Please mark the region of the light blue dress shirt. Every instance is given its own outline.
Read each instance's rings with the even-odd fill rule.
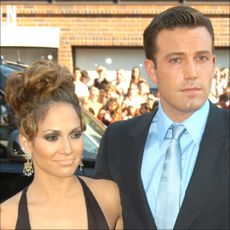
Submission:
[[[141,175],[143,183],[147,198],[153,217],[155,217],[156,204],[157,194],[159,186],[164,160],[165,154],[169,144],[170,138],[170,126],[174,123],[164,112],[160,103],[159,104],[159,108],[157,112],[152,121],[149,131],[145,147],[144,152],[141,169]],[[182,175],[180,201],[180,207],[182,203],[185,195],[185,192],[188,185],[192,174],[197,157],[201,140],[207,120],[210,104],[209,106],[209,101],[206,101],[200,109],[182,123],[186,129],[186,131],[182,136],[180,140],[180,144],[182,153],[181,157],[182,169]]]

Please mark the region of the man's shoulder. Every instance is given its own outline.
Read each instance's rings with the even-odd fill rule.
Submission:
[[[208,118],[207,126],[211,128],[214,133],[214,130],[216,134],[220,132],[222,137],[226,135],[229,136],[229,127],[230,115],[229,110],[224,109],[220,108],[213,104],[211,104],[210,109],[209,115]]]
[[[141,129],[144,127],[149,127],[151,124],[153,117],[155,113],[154,112],[150,112],[127,120],[119,121],[116,122],[110,125],[107,129],[110,131],[112,130],[113,133],[117,133],[118,132],[122,134],[123,133],[131,132],[136,130],[136,131]]]
[[[210,115],[213,115],[215,119],[222,123],[229,123],[230,118],[229,120],[229,118],[230,114],[228,109],[226,109],[220,108],[215,105],[211,103]]]

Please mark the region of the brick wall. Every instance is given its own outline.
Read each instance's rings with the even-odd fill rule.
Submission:
[[[58,50],[58,59],[59,63],[65,65],[71,70],[73,66],[72,53],[72,47],[91,46],[103,47],[107,46],[118,47],[142,47],[142,34],[144,29],[154,15],[158,14],[163,10],[176,4],[147,4],[143,5],[133,4],[126,5],[112,4],[99,5],[93,4],[90,5],[84,4],[75,5],[71,4],[23,4],[15,3],[17,11],[17,26],[44,26],[61,27],[60,47]],[[200,10],[206,15],[210,17],[213,24],[216,38],[215,43],[215,47],[229,47],[229,5],[225,3],[221,4],[210,3],[209,5],[200,3],[198,4],[191,4],[189,5]],[[2,3],[3,22],[6,19],[6,3]]]

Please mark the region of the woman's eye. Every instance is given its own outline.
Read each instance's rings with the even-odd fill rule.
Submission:
[[[56,141],[58,138],[58,136],[54,135],[48,135],[50,136],[45,136],[45,139],[51,142]]]
[[[71,138],[76,139],[80,138],[82,134],[81,132],[79,132],[71,134]]]

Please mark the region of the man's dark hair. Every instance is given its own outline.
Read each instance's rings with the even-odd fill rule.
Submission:
[[[81,78],[89,79],[89,76],[87,71],[86,70],[82,70],[81,73]]]
[[[75,67],[74,70],[74,72],[78,70],[80,71],[82,70],[78,67]]]
[[[157,52],[156,40],[159,33],[161,31],[164,29],[171,30],[178,28],[188,28],[205,27],[208,31],[211,37],[212,41],[212,47],[214,51],[214,33],[212,25],[210,19],[206,17],[199,11],[193,8],[186,6],[175,6],[177,7],[170,8],[156,16],[150,23],[145,30],[143,36],[144,42],[144,46],[145,54],[147,59],[153,60],[153,61],[156,66],[156,60],[155,56]]]
[[[228,95],[226,94],[228,93],[224,93],[219,96],[219,101],[222,102],[226,102],[230,99]]]

